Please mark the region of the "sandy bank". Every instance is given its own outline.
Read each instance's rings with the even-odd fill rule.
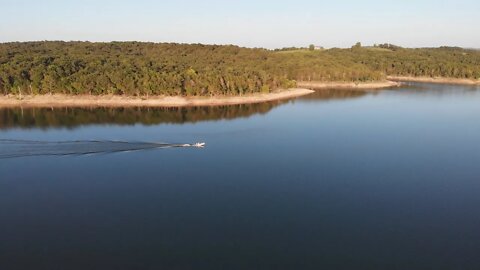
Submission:
[[[418,82],[432,83],[445,84],[451,84],[472,85],[480,85],[480,80],[466,79],[453,78],[435,77],[420,77],[400,76],[389,76],[388,79],[394,81]]]
[[[393,87],[397,87],[401,85],[401,83],[392,81],[367,82],[365,83],[343,82],[332,82],[310,81],[301,81],[296,83],[298,87],[313,89],[345,89],[356,90],[356,89],[360,90],[379,89]]]
[[[83,95],[75,96],[54,94],[56,95],[16,96],[0,96],[0,108],[3,107],[175,107],[198,106],[233,105],[258,103],[293,98],[313,93],[314,91],[306,89],[294,88],[295,89],[281,90],[266,94],[256,94],[241,96],[198,97],[183,97],[177,96],[173,97],[165,96],[151,96],[147,98],[116,96],[111,95],[105,96],[95,96]]]

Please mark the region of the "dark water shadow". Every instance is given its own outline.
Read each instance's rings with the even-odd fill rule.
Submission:
[[[315,92],[309,95],[303,96],[298,99],[304,101],[309,101],[313,102],[324,101],[343,100],[354,99],[364,97],[373,94],[377,93],[373,91],[361,90],[337,89],[315,89],[314,88]]]
[[[403,86],[378,89],[314,89],[315,93],[298,98],[304,102],[313,102],[326,101],[343,100],[356,99],[368,96],[373,96],[385,94],[392,95],[390,94],[399,95],[411,95],[413,94],[417,97],[427,96],[434,97],[450,96],[469,95],[474,95],[478,94],[480,90],[480,86],[470,85],[441,84],[417,82],[401,82]]]
[[[274,108],[290,101],[277,101],[267,103],[224,106],[200,107],[164,108],[8,108],[0,109],[0,129],[25,128],[23,129],[34,128],[46,129],[51,128],[74,128],[87,125],[103,125],[107,124],[124,125],[132,125],[139,124],[146,125],[171,124],[179,124],[194,123],[206,121],[211,121],[230,120],[240,118],[247,118],[257,115],[266,114]]]
[[[403,93],[414,93],[420,95],[441,96],[473,94],[477,94],[480,90],[480,86],[472,85],[445,84],[430,83],[420,82],[401,82],[402,84],[401,91],[396,92]]]

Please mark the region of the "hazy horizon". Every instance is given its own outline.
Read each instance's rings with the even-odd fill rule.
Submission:
[[[108,0],[100,2],[88,0],[82,2],[51,0],[42,1],[24,0],[0,0],[4,11],[0,21],[0,42],[57,40],[66,41],[87,41],[96,42],[129,41],[216,44],[230,44],[246,47],[260,47],[270,49],[288,47],[303,47],[313,44],[327,48],[338,47],[342,48],[351,46],[357,42],[367,45],[390,43],[405,47],[424,47],[457,46],[467,48],[480,48],[480,36],[476,31],[476,26],[480,24],[480,2],[468,0],[458,1],[445,0],[441,1],[384,1],[372,0],[360,2],[349,0],[331,2],[306,0],[301,3],[291,1],[276,1],[268,0],[257,3],[252,0],[247,0],[240,3],[231,3],[215,0],[208,0],[200,2],[188,0],[164,3],[145,0],[129,1],[118,1]]]
[[[78,42],[101,43],[113,43],[117,42],[122,43],[134,42],[143,43],[168,44],[203,45],[210,46],[208,45],[227,46],[236,46],[242,48],[262,49],[273,50],[282,49],[297,48],[302,49],[300,48],[308,49],[309,45],[313,44],[306,44],[296,46],[278,47],[273,47],[249,46],[245,46],[237,44],[227,43],[210,43],[188,42],[161,41],[135,40],[118,40],[102,41],[80,40],[23,40],[21,41],[0,41],[0,43],[13,43],[46,42]],[[480,50],[480,48],[474,47],[466,47],[451,45],[440,45],[436,46],[412,47],[401,46],[401,47],[409,49],[439,48],[442,47],[456,47],[469,50]],[[373,47],[376,45],[388,44],[395,45],[399,45],[388,42],[379,42],[381,43],[369,44],[363,44],[362,42],[362,47]],[[354,44],[350,46],[321,47],[326,50],[335,48],[342,49],[346,49],[351,48]],[[317,44],[314,44],[313,45],[321,46]]]

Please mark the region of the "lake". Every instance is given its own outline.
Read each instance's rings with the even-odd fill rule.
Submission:
[[[104,148],[96,154],[42,155],[61,150],[56,143],[30,157],[17,150],[18,157],[0,159],[0,269],[480,269],[480,87],[410,83],[400,88],[371,92],[323,90],[299,99],[254,105],[169,109],[0,109],[0,151],[16,151],[11,142],[45,141],[54,142],[77,141],[103,141],[184,143],[207,142],[206,148],[156,148],[113,153]]]

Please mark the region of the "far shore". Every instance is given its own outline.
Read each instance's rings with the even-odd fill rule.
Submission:
[[[381,89],[395,87],[399,87],[402,83],[388,80],[386,81],[364,82],[334,82],[312,81],[301,81],[297,82],[297,86],[302,88],[315,89],[339,89],[358,90]]]
[[[448,84],[471,85],[480,85],[480,80],[466,79],[455,78],[435,77],[424,77],[402,76],[388,76],[387,78],[392,81],[396,81],[401,82],[401,81],[408,82],[420,82],[427,83]]]
[[[298,88],[284,90],[279,90],[269,93],[262,93],[240,96],[197,97],[165,96],[133,97],[109,95],[96,96],[94,95],[64,95],[60,94],[46,95],[31,95],[13,96],[15,95],[0,96],[0,108],[10,107],[42,107],[46,108],[63,107],[176,107],[209,106],[233,105],[259,103],[280,100],[289,99],[306,95],[313,93],[313,90]]]

